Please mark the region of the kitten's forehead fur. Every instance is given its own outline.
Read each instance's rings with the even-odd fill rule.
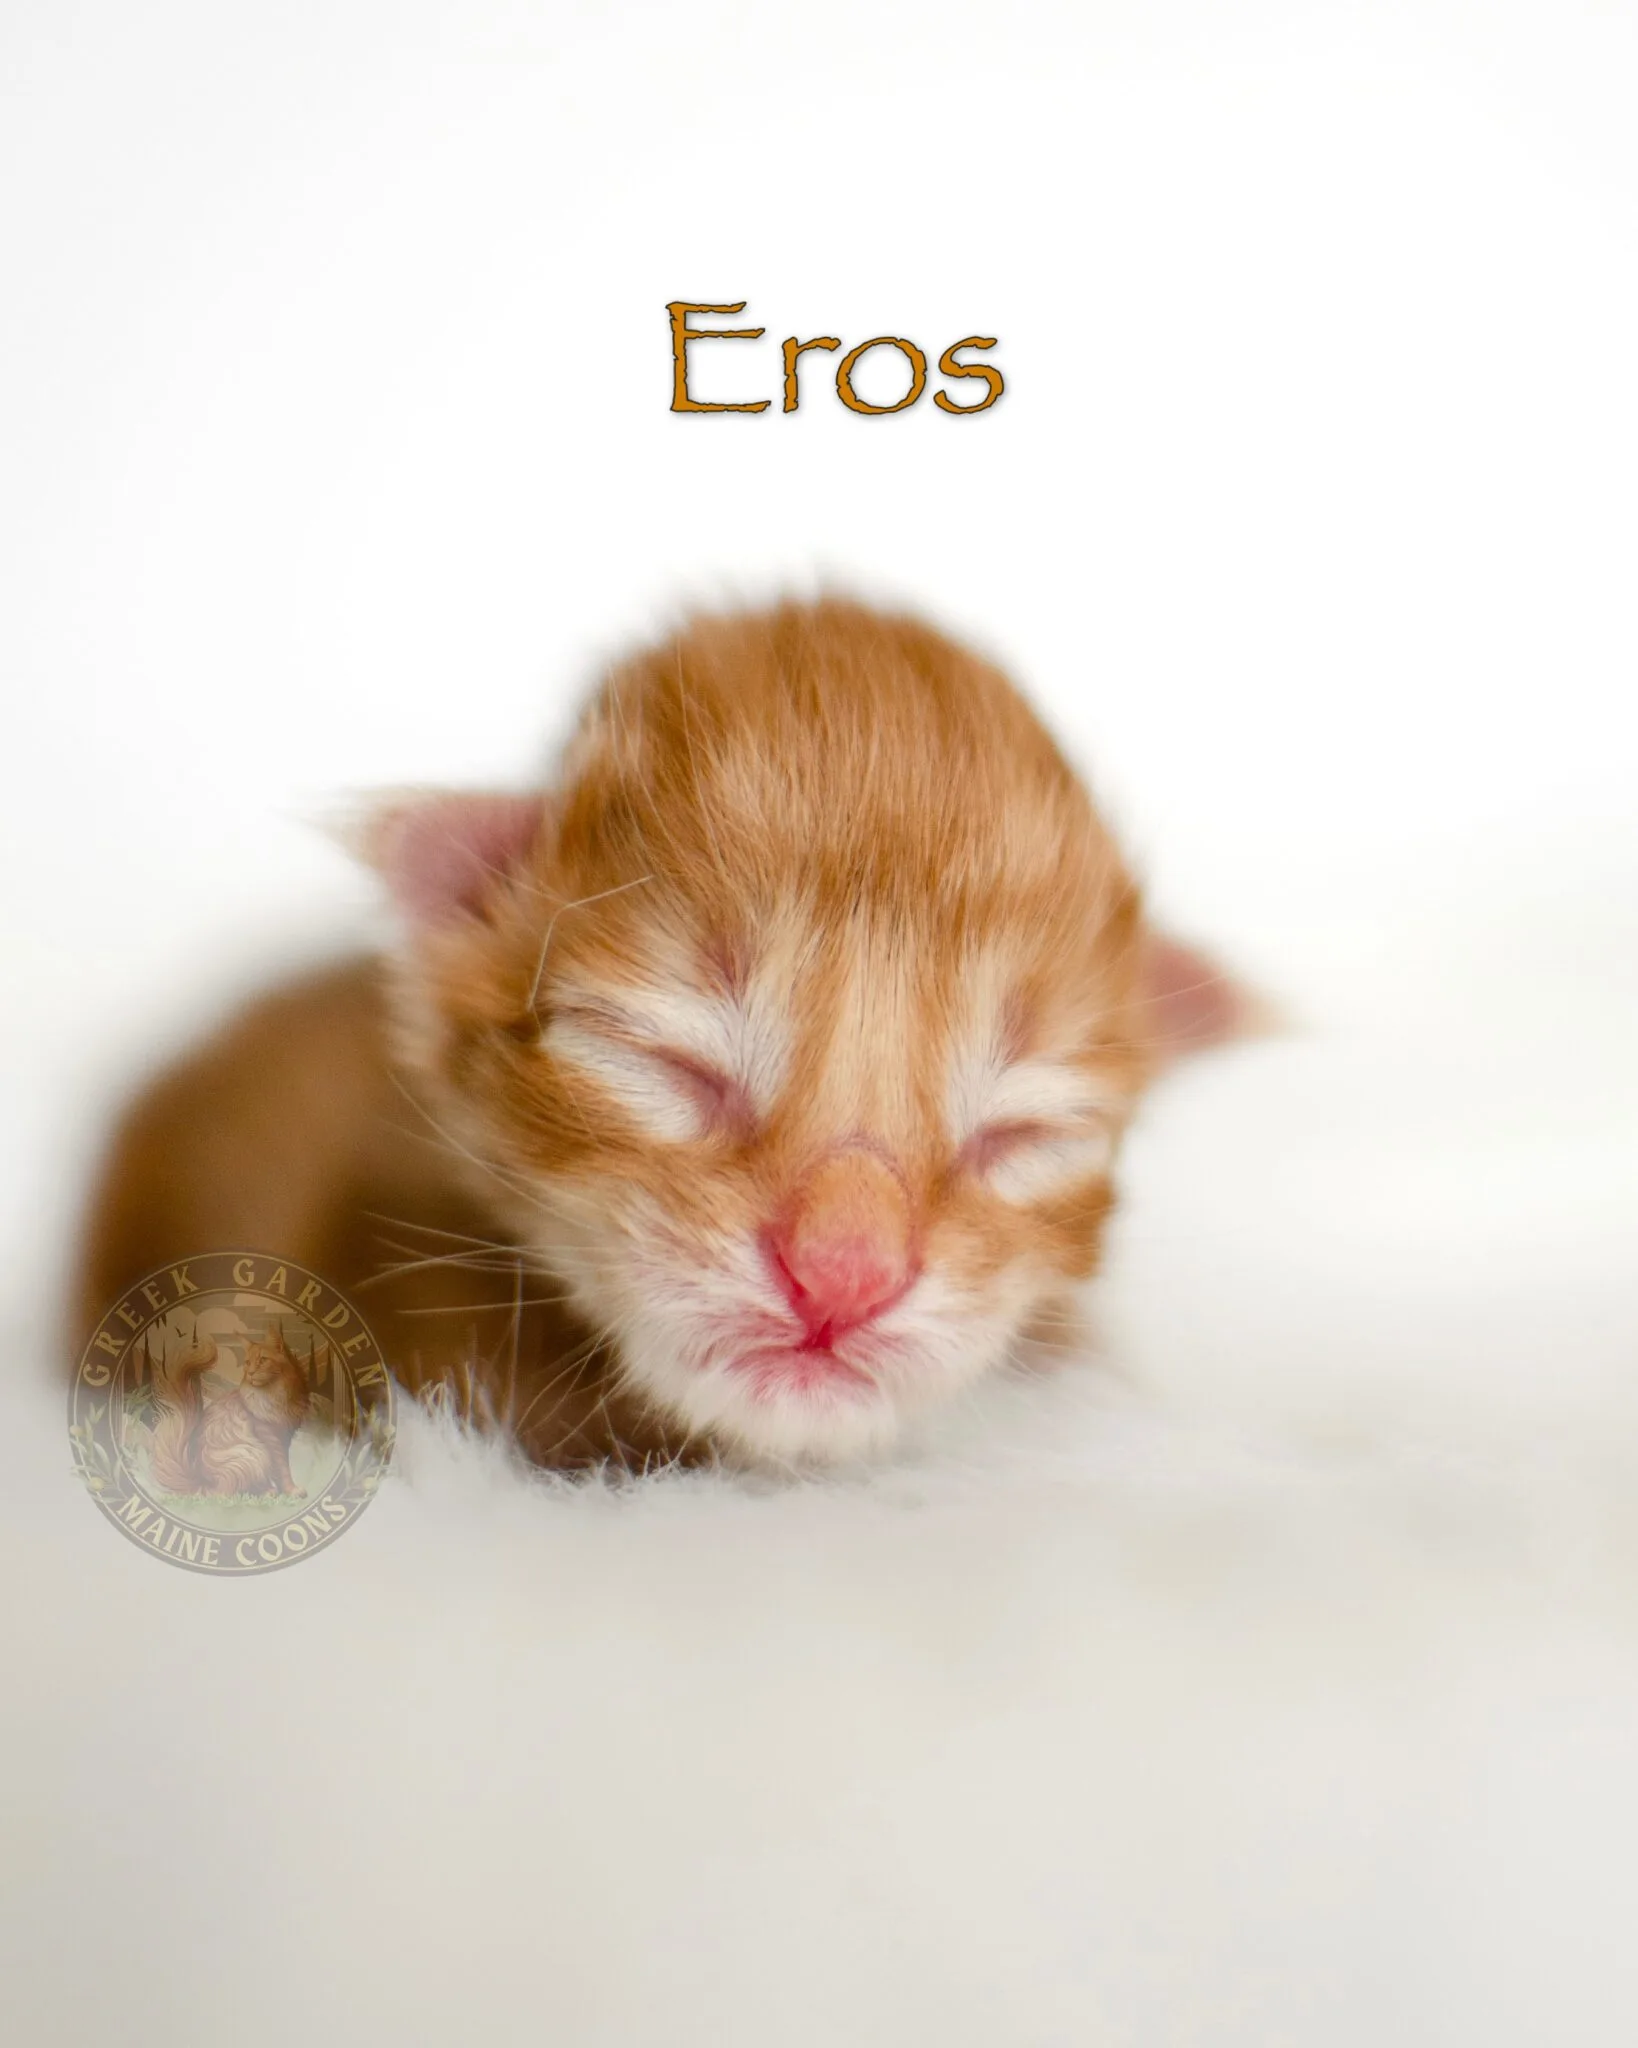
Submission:
[[[662,897],[677,894],[733,944],[742,936],[797,952],[828,937],[832,955],[889,954],[906,939],[924,939],[968,955],[1005,937],[1026,916],[1084,932],[1088,907],[1119,886],[1116,862],[1081,789],[1032,713],[1000,674],[921,625],[834,603],[707,622],[611,676],[573,752],[559,849],[594,888],[631,871],[655,873]]]
[[[1002,674],[924,625],[837,601],[703,620],[612,672],[590,704],[566,752],[533,868],[545,902],[603,898],[596,915],[563,918],[552,939],[556,957],[623,981],[646,963],[628,947],[640,935],[662,986],[702,976],[728,990],[750,977],[789,992],[802,979],[826,979],[873,955],[879,968],[902,958],[906,942],[931,944],[989,980],[988,1001],[1028,1006],[1065,993],[1080,965],[1102,983],[1118,964],[1109,947],[1135,937],[1135,893],[1084,791],[1029,708]],[[1086,1008],[1110,991],[1096,985],[1079,990]],[[877,973],[878,1002],[891,1000],[891,976]]]

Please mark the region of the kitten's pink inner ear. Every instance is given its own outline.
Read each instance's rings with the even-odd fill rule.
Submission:
[[[1207,957],[1181,942],[1152,933],[1147,941],[1142,984],[1143,1015],[1145,1035],[1165,1059],[1222,1043],[1236,1036],[1248,1021],[1248,1004],[1239,986]]]
[[[544,827],[544,798],[538,794],[437,792],[387,802],[375,815],[363,836],[366,859],[380,872],[401,909],[416,923],[438,924],[479,911],[499,880],[521,871]]]

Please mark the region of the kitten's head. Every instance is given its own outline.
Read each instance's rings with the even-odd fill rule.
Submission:
[[[904,1417],[988,1372],[1094,1268],[1111,1199],[1111,1161],[1159,1039],[1216,1035],[1225,1001],[1188,956],[1146,934],[1135,888],[1084,791],[1005,678],[920,624],[829,602],[703,622],[615,672],[587,710],[553,789],[542,797],[429,796],[388,805],[376,818],[371,849],[410,920],[403,966],[405,1046],[448,1136],[591,1325],[612,1339],[626,1382],[671,1422],[739,1452],[774,1460],[844,1457],[891,1440]]]

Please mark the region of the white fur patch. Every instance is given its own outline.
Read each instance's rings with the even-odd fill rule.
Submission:
[[[754,986],[741,998],[706,995],[685,988],[622,992],[618,1006],[635,1034],[661,1048],[675,1049],[734,1080],[746,1093],[754,1109],[765,1114],[775,1101],[788,1069],[790,1048],[787,1022],[767,992]]]
[[[1004,1201],[1022,1205],[1061,1194],[1105,1172],[1113,1152],[1113,1135],[1109,1129],[1093,1129],[1081,1134],[1049,1134],[1016,1142],[983,1169],[984,1183]]]
[[[685,1142],[702,1136],[706,1119],[684,1083],[642,1048],[612,1036],[574,1016],[554,1015],[542,1035],[542,1045],[554,1056],[582,1070],[607,1090],[648,1135],[668,1142]]]
[[[1072,1125],[1115,1106],[1115,1096],[1108,1086],[1082,1069],[1047,1059],[1030,1059],[991,1072],[982,1078],[979,1089],[980,1112],[969,1130],[990,1123],[1040,1122]]]
[[[789,1066],[789,1033],[784,1019],[768,996],[753,990],[743,999],[703,995],[691,990],[646,988],[563,998],[542,1035],[542,1044],[555,1056],[579,1066],[601,1083],[649,1134],[664,1140],[683,1141],[703,1135],[707,1122],[685,1076],[666,1067],[662,1056],[676,1053],[737,1086],[756,1115],[765,1115],[778,1095]]]
[[[953,1064],[945,1103],[951,1140],[959,1146],[988,1124],[1027,1122],[1074,1124],[1088,1115],[1116,1107],[1115,1093],[1083,1069],[1047,1058],[1026,1059],[1009,1065],[993,1050],[962,1052]]]

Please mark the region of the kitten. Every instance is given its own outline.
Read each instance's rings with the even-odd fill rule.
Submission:
[[[401,910],[405,936],[390,962],[352,962],[273,993],[140,1098],[117,1137],[90,1219],[79,1306],[89,1324],[121,1288],[168,1258],[238,1244],[276,1251],[357,1291],[405,1385],[504,1427],[543,1465],[704,1455],[775,1464],[833,1461],[888,1447],[909,1417],[990,1373],[1061,1312],[1098,1263],[1119,1139],[1145,1082],[1168,1053],[1228,1035],[1239,998],[1195,956],[1146,929],[1135,884],[1087,795],[1033,714],[1003,675],[921,623],[830,600],[696,621],[613,672],[589,706],[546,793],[409,795],[381,803],[356,836]]]

